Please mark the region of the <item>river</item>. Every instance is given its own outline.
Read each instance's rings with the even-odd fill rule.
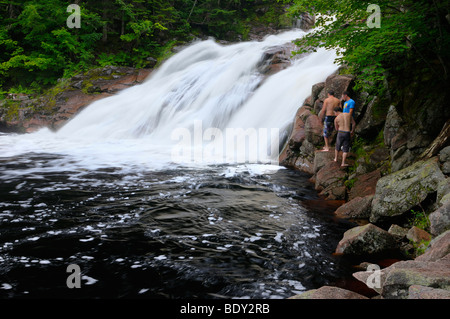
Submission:
[[[278,152],[288,133],[297,108],[310,93],[312,85],[323,80],[336,69],[334,52],[322,50],[294,61],[291,67],[267,78],[258,73],[257,66],[265,50],[303,35],[304,31],[294,30],[259,41],[222,46],[211,40],[194,43],[169,59],[143,83],[90,105],[57,132],[44,129],[32,134],[0,134],[0,298],[284,298],[333,282],[347,275],[348,271],[332,253],[348,226],[334,219],[332,213],[335,207],[323,205],[305,174],[277,166]],[[69,288],[72,274],[68,269],[69,264],[80,270],[78,288]]]

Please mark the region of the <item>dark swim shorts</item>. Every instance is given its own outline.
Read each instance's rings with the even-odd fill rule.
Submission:
[[[328,138],[329,137],[330,137],[334,129],[334,121],[336,117],[334,116],[326,116],[324,121],[324,125],[323,136]]]
[[[350,149],[351,135],[351,133],[350,132],[338,131],[337,137],[336,140],[336,150],[339,151],[341,150],[341,146],[344,153],[348,153]]]

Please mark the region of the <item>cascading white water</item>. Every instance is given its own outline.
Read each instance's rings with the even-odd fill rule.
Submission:
[[[336,69],[334,52],[322,50],[297,60],[288,68],[265,79],[256,67],[268,48],[286,43],[303,35],[303,31],[292,31],[260,41],[221,46],[211,40],[195,43],[169,59],[142,84],[91,104],[56,133],[46,129],[30,134],[0,134],[0,289],[0,298],[55,298],[168,298],[286,298],[329,282],[341,273],[340,267],[330,255],[344,232],[328,215],[322,204],[314,211],[305,202],[318,199],[305,174],[268,164],[279,148],[279,136],[291,126],[297,109],[310,93],[312,85],[323,80]],[[63,277],[69,264],[78,265],[82,270],[82,289],[67,289]],[[261,155],[241,165],[248,150]]]
[[[17,136],[0,146],[6,154],[14,155],[27,151],[46,152],[76,156],[79,165],[117,165],[129,163],[154,167],[159,163],[177,162],[177,158],[198,163],[231,162],[244,158],[229,153],[248,152],[255,149],[248,145],[243,149],[236,146],[241,139],[257,144],[262,148],[270,146],[271,152],[263,149],[266,158],[257,157],[255,161],[262,162],[274,157],[279,148],[278,142],[279,134],[291,124],[296,110],[310,93],[312,85],[323,80],[338,68],[334,62],[336,55],[334,51],[321,50],[296,61],[288,68],[262,81],[263,77],[256,68],[263,54],[268,48],[289,42],[304,35],[303,31],[295,30],[278,35],[273,35],[260,42],[247,42],[224,46],[218,44],[211,40],[198,42],[186,48],[168,60],[142,84],[125,90],[114,96],[100,100],[91,104],[56,133],[45,130],[26,136]],[[241,131],[231,141],[224,139],[228,130]],[[183,151],[188,153],[189,157],[176,157]],[[210,140],[214,141],[208,145],[213,152],[204,152]],[[224,156],[222,150],[229,150]]]

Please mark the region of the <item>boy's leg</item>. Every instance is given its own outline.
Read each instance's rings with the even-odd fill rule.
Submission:
[[[345,152],[344,151],[342,159],[342,163],[341,166],[346,167],[344,166],[348,166],[350,165],[346,164],[346,159],[348,154],[349,153]]]

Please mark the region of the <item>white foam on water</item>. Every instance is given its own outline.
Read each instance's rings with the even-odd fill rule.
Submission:
[[[95,170],[105,167],[119,167],[124,171],[159,170],[180,165],[198,168],[211,164],[248,162],[244,168],[252,174],[266,174],[281,169],[276,165],[270,165],[277,156],[280,147],[279,134],[287,129],[292,122],[297,109],[310,94],[311,86],[322,81],[337,69],[335,52],[322,49],[296,61],[289,67],[265,79],[258,71],[258,65],[265,51],[272,47],[285,44],[304,35],[302,30],[294,30],[277,35],[269,36],[263,41],[244,42],[223,47],[212,40],[196,42],[168,60],[143,83],[124,90],[113,96],[92,103],[55,133],[46,128],[32,134],[8,134],[0,136],[0,157],[7,157],[30,153],[56,155],[46,160],[46,164],[38,167],[29,166],[4,172],[4,180],[24,174],[35,174],[37,179],[42,173],[66,170],[75,171]],[[227,130],[243,130],[231,139],[226,138]],[[258,144],[258,157],[250,156],[248,152],[254,153]],[[231,172],[223,172],[229,177]]]

